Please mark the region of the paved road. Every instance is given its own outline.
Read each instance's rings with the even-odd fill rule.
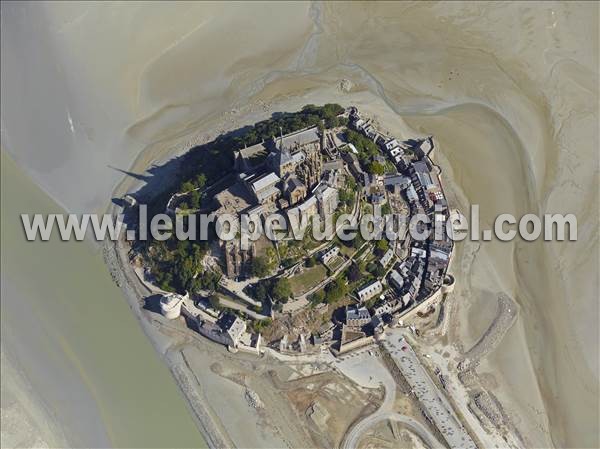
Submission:
[[[243,290],[246,286],[258,280],[257,278],[248,279],[244,281],[239,282],[229,279],[225,276],[223,276],[220,281],[220,285],[226,290],[240,299],[244,301],[253,306],[262,307],[262,303],[259,301],[252,298],[246,294]]]
[[[263,320],[271,317],[269,317],[256,312],[250,309],[246,306],[242,304],[236,302],[230,299],[221,297],[218,302],[223,306],[228,308],[237,310],[245,313],[252,318],[258,320]]]
[[[370,428],[383,421],[390,420],[402,423],[424,441],[430,449],[444,447],[430,431],[427,427],[412,418],[393,411],[396,395],[397,384],[394,379],[384,366],[379,366],[378,376],[369,370],[365,366],[379,365],[380,361],[375,356],[379,350],[363,349],[335,360],[336,367],[345,375],[362,385],[361,379],[355,377],[357,367],[364,372],[361,377],[365,378],[368,374],[370,382],[378,382],[384,387],[385,393],[383,401],[379,409],[353,426],[347,433],[340,448],[345,449],[356,448],[362,435]]]
[[[392,412],[387,412],[379,413],[379,411],[356,424],[346,435],[344,441],[341,446],[342,449],[351,449],[356,448],[362,434],[370,428],[383,421],[390,420],[399,422],[413,432],[422,439],[426,446],[430,448],[445,448],[430,431],[423,425],[411,417]]]
[[[417,398],[433,423],[437,428],[451,448],[472,449],[478,449],[445,396],[433,381],[423,366],[412,348],[400,332],[389,332],[387,338],[383,344],[392,357]]]

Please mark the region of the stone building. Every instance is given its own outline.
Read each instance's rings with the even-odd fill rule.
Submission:
[[[281,180],[278,175],[272,172],[267,173],[250,175],[242,174],[240,176],[255,200],[259,204],[263,204],[276,201],[281,195],[281,191],[278,186],[280,184]]]
[[[218,320],[217,324],[229,340],[228,345],[235,348],[239,345],[240,339],[246,330],[246,325],[245,321],[234,315],[230,314],[225,314]]]
[[[297,223],[301,223],[305,221],[308,223],[312,217],[318,213],[318,204],[316,196],[311,196],[310,198],[292,208],[288,209],[287,212],[288,220],[292,223],[292,219]]]
[[[323,221],[328,217],[333,216],[337,208],[339,203],[339,199],[338,190],[326,185],[322,185],[316,190],[315,195],[317,199],[318,211]]]
[[[323,172],[323,164],[321,152],[322,144],[322,137],[317,127],[315,126],[285,135],[235,152],[235,167],[240,173],[240,177],[258,204],[272,203],[278,200],[285,200],[288,206],[293,206],[301,203],[307,197],[307,191],[319,183]]]
[[[381,293],[383,290],[383,286],[381,281],[377,280],[363,287],[357,291],[357,294],[361,303],[366,301]]]
[[[230,241],[222,241],[221,243],[225,256],[225,262],[226,274],[228,278],[233,279],[245,273],[254,255],[255,248],[254,247],[254,242],[249,242],[249,247],[247,250],[241,249],[239,240],[234,239]]]
[[[295,174],[302,183],[307,187],[311,187],[319,182],[323,169],[323,165],[321,153],[322,143],[322,137],[317,127],[315,126],[288,134],[272,140],[269,145],[271,150],[268,159],[269,166],[282,178],[288,175]]]
[[[346,314],[346,325],[353,327],[361,327],[367,324],[371,321],[371,316],[369,312],[366,307],[346,306],[345,312]]]
[[[293,175],[289,175],[284,181],[284,194],[288,202],[288,205],[293,206],[299,203],[305,198],[307,194],[307,190],[305,185],[299,180],[297,176]]]
[[[248,147],[242,149],[234,152],[234,167],[237,172],[252,172],[263,166],[266,158],[269,152],[264,142]]]

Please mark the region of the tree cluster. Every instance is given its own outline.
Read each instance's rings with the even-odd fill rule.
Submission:
[[[254,287],[253,292],[254,297],[261,302],[266,300],[270,297],[275,303],[286,303],[291,295],[292,294],[291,285],[287,278],[279,278],[277,279],[269,279],[261,281]]]
[[[368,272],[372,274],[374,276],[380,278],[385,274],[385,268],[380,264],[376,262],[370,262],[367,266],[366,268]]]
[[[346,275],[350,283],[356,282],[362,277],[362,273],[358,265],[357,265],[354,261],[346,271]]]
[[[286,134],[313,125],[338,126],[345,123],[338,116],[344,112],[344,108],[337,104],[326,104],[322,106],[306,105],[299,112],[289,113],[276,113],[269,119],[237,131],[221,135],[211,142],[193,148],[179,160],[179,182],[166,189],[149,204],[148,217],[161,213],[167,200],[176,192],[190,192],[180,206],[184,209],[199,209],[202,204],[201,191],[207,185],[212,184],[232,172],[234,151],[248,145],[252,145],[282,133]],[[143,251],[158,285],[165,290],[183,292],[199,288],[214,290],[218,283],[218,275],[210,271],[203,271],[200,261],[206,249],[206,242],[176,242],[174,238],[165,242],[151,241],[138,242]],[[291,293],[287,280],[276,287],[272,286],[271,296],[287,300]],[[264,260],[259,259],[252,266],[253,273],[266,275]],[[297,261],[291,258],[284,261],[284,265],[291,265]]]
[[[217,288],[220,277],[218,273],[204,269],[201,262],[206,252],[206,242],[178,241],[174,236],[166,241],[153,241],[149,255],[151,272],[160,288],[167,291],[174,291],[182,294],[188,291],[195,291],[200,289],[213,291]]]
[[[326,302],[330,304],[335,302],[343,298],[348,292],[347,282],[343,277],[339,277],[334,280],[327,285],[325,289],[325,296]]]
[[[270,268],[268,260],[266,256],[257,256],[252,259],[250,270],[252,275],[253,276],[261,278],[266,276],[270,272]]]
[[[242,135],[234,138],[234,146],[237,148],[254,145],[274,136],[279,136],[281,133],[286,134],[311,126],[320,125],[325,121],[325,127],[332,127],[339,126],[345,122],[339,120],[337,116],[344,112],[344,108],[337,104],[326,104],[323,106],[318,106],[309,104],[304,106],[300,111],[292,113],[276,113],[269,119],[257,123]]]
[[[306,105],[299,111],[291,113],[274,113],[270,119],[262,121],[237,131],[218,136],[214,141],[193,148],[182,157],[179,174],[181,182],[172,189],[167,189],[161,197],[159,203],[176,192],[189,192],[197,188],[201,190],[207,184],[211,184],[223,178],[225,174],[231,173],[233,164],[233,154],[236,150],[259,143],[272,137],[292,132],[307,127],[317,125],[322,127],[324,121],[326,126],[339,126],[345,122],[337,117],[344,112],[344,108],[337,104],[325,104],[324,106]],[[187,208],[197,209],[200,205],[199,198],[194,197],[185,200]]]
[[[389,248],[389,242],[385,238],[381,238],[383,239],[378,240],[375,245],[375,254],[379,256],[382,256]]]
[[[340,203],[348,208],[352,208],[354,204],[355,200],[355,196],[354,191],[353,191],[346,189],[343,189],[339,190],[338,196]]]
[[[369,164],[373,156],[380,154],[378,146],[372,141],[366,137],[359,133],[352,130],[347,130],[346,137],[349,143],[352,143],[358,152],[357,156],[363,167],[369,167]]]
[[[383,175],[385,172],[385,166],[377,161],[373,161],[367,166],[367,170],[369,174]]]

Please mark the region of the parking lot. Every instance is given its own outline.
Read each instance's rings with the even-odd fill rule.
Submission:
[[[401,334],[389,335],[384,345],[410,386],[412,391],[420,402],[432,423],[436,426],[451,448],[476,449],[477,447],[456,415],[447,399],[430,377],[412,348]]]

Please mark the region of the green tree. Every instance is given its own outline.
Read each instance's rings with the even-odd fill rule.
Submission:
[[[201,269],[203,259],[206,251],[202,246],[198,244],[193,244],[191,252],[191,256],[193,260],[195,266],[198,271]]]
[[[319,112],[320,112],[322,117],[326,119],[331,118],[336,118],[336,117],[344,112],[344,108],[338,104],[332,103],[328,103],[323,106]]]
[[[219,296],[215,294],[214,294],[209,297],[209,302],[213,308],[217,310],[221,310],[222,306],[220,304]]]
[[[366,269],[369,273],[374,274],[375,274],[376,269],[378,264],[375,262],[371,262],[367,265]]]
[[[181,289],[185,290],[190,287],[190,283],[196,273],[196,268],[194,265],[192,257],[187,256],[183,258],[177,263],[174,271],[178,279]]]
[[[287,257],[289,258],[285,258],[282,262],[283,267],[287,269],[295,264],[297,260],[296,259],[292,257]]]
[[[199,191],[195,190],[190,193],[189,197],[190,205],[192,209],[199,209],[201,204],[201,195]]]
[[[375,160],[368,165],[367,169],[369,173],[379,175],[383,175],[385,172],[385,166]]]
[[[257,256],[252,259],[251,266],[251,275],[258,277],[263,277],[267,275],[269,271],[269,264],[267,258],[264,256]]]
[[[193,278],[190,282],[190,286],[189,288],[190,292],[198,292],[203,288],[202,285],[201,277],[199,276],[195,278]]]
[[[349,207],[353,207],[355,199],[354,191],[347,189],[341,189],[339,192],[339,197],[338,195],[339,201],[343,204],[344,204]]]
[[[311,304],[316,305],[321,303],[324,302],[326,296],[324,291],[322,290],[318,290],[318,291],[311,295],[310,300]]]
[[[346,272],[347,274],[348,280],[351,282],[355,282],[359,280],[362,276],[361,270],[360,269],[356,263],[352,263]]]
[[[159,286],[162,290],[169,291],[174,291],[173,284],[172,286],[173,281],[173,277],[171,273],[170,272],[166,272],[160,271],[155,277]]]
[[[379,149],[376,144],[369,139],[362,135],[352,130],[347,130],[346,135],[348,142],[352,143],[355,147],[359,153],[359,159],[366,161],[369,158],[379,153]]]
[[[254,295],[256,299],[262,302],[266,300],[268,295],[268,291],[267,287],[266,282],[259,282],[254,289]]]
[[[201,289],[210,291],[214,291],[217,289],[220,278],[220,275],[210,270],[207,270],[197,275],[192,282],[192,288],[196,291]]]
[[[302,107],[301,112],[308,115],[309,114],[313,114],[317,112],[318,112],[318,108],[316,105],[312,104],[306,104],[306,105]]]
[[[195,188],[194,184],[190,181],[185,181],[187,182],[182,183],[180,189],[180,191],[184,192],[188,192],[194,189]]]
[[[351,242],[353,248],[357,249],[361,247],[364,242],[364,240],[361,235],[359,231]]]
[[[176,259],[182,259],[186,257],[188,255],[190,247],[190,242],[185,240],[176,240],[175,246],[173,252]]]
[[[310,257],[306,260],[306,266],[309,267],[314,267],[316,264],[316,260],[314,255]]]
[[[329,129],[339,126],[339,121],[337,117],[327,117],[325,120],[325,127]]]
[[[254,332],[257,333],[261,332],[272,324],[272,320],[269,318],[265,318],[267,319],[259,320],[254,320],[251,325]]]
[[[196,176],[194,181],[197,188],[202,189],[206,184],[207,179],[204,173],[201,173]]]
[[[382,255],[388,250],[389,246],[389,242],[385,239],[381,238],[383,239],[378,240],[376,244],[375,245],[375,252],[380,256]]]
[[[289,280],[286,278],[279,278],[274,284],[271,293],[273,299],[279,302],[286,303],[291,295],[291,286]]]
[[[390,215],[392,212],[391,206],[387,203],[386,203],[382,205],[381,211],[382,215]]]
[[[345,280],[342,278],[338,278],[329,283],[326,288],[326,298],[328,303],[332,303],[340,299],[346,295],[347,291],[347,286]]]
[[[346,187],[348,190],[352,191],[356,190],[357,184],[355,178],[352,176],[347,176],[345,181]]]

